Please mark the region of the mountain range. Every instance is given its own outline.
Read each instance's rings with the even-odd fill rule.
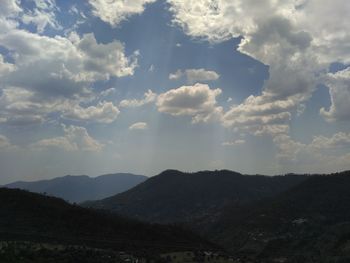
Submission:
[[[270,262],[277,258],[282,259],[286,262],[350,262],[350,172],[344,172],[330,175],[315,175],[286,191],[274,197],[243,207],[238,208],[233,206],[226,209],[221,218],[212,225],[207,236],[210,236],[211,240],[220,244],[229,249],[232,253],[263,262]]]
[[[86,238],[92,242],[105,239],[110,240],[120,240],[136,242],[136,247],[143,249],[149,244],[161,244],[180,249],[223,249],[231,254],[235,262],[248,263],[248,262],[261,263],[279,262],[286,263],[339,263],[350,262],[350,171],[326,175],[299,175],[291,174],[279,176],[245,175],[227,170],[186,173],[174,170],[166,170],[158,175],[150,178],[126,191],[97,201],[87,201],[77,205],[72,205],[53,197],[39,195],[20,190],[0,189],[0,233],[9,229],[19,233],[44,233],[63,239],[67,237],[76,241]]]
[[[146,176],[130,174],[131,173],[117,173],[115,174],[108,174],[95,177],[90,177],[85,175],[79,176],[73,176],[69,175],[48,180],[44,180],[31,182],[26,182],[20,181],[8,184],[3,187],[16,188],[38,193],[43,193],[64,199],[70,202],[75,202],[77,203],[89,200],[96,200],[105,198],[125,191],[146,180]]]
[[[189,228],[228,250],[240,262],[282,262],[286,263],[303,262],[350,262],[350,171],[327,175],[290,175],[270,177],[257,175],[250,176],[228,171],[206,171],[194,173],[184,173],[172,170],[168,170],[123,193],[99,201],[83,203],[84,206],[112,211],[134,218],[150,222],[175,223],[183,223]]]
[[[205,171],[193,173],[185,173],[174,170],[166,170],[158,175],[150,178],[146,181],[127,191],[102,200],[82,203],[82,205],[88,207],[109,210],[130,217],[150,222],[164,223],[185,222],[198,222],[201,220],[212,220],[220,214],[226,206],[233,205],[243,205],[255,202],[278,194],[305,180],[307,177],[302,175],[286,176],[277,176],[273,177],[269,176],[254,175],[248,176],[235,172],[226,170],[218,171]]]

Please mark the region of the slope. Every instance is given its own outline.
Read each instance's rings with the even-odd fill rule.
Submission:
[[[194,173],[185,173],[174,170],[167,170],[156,176],[152,177],[143,183],[123,193],[95,202],[89,202],[82,204],[85,206],[95,208],[105,209],[135,218],[153,222],[169,223],[176,222],[198,222],[203,219],[207,221],[215,220],[220,214],[221,210],[226,206],[230,204],[242,205],[258,201],[275,195],[282,192],[306,179],[306,176],[278,176],[274,177],[262,176],[247,176],[234,172],[225,170],[219,171],[205,171]]]

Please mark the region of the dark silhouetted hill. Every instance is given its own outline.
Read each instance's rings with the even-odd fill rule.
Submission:
[[[167,170],[156,176],[150,178],[146,181],[127,191],[119,194],[99,201],[83,203],[83,205],[89,207],[109,210],[115,212],[131,217],[151,222],[169,223],[182,221],[183,222],[200,223],[202,220],[207,221],[212,221],[219,216],[223,208],[229,205],[243,205],[258,201],[278,194],[305,180],[307,176],[280,176],[272,177],[256,175],[252,176],[247,176],[234,172],[225,170],[219,171],[205,171],[193,173],[185,173],[174,170]]]
[[[28,192],[24,190],[0,188],[0,240],[15,240],[43,242],[56,242],[60,244],[76,244],[94,247],[110,248],[118,250],[129,251],[139,251],[143,250],[152,251],[181,251],[202,248],[213,248],[214,246],[192,233],[175,226],[165,226],[154,224],[148,224],[118,216],[114,214],[93,210],[83,208],[78,206],[72,205],[58,198],[45,196],[39,194]]]
[[[274,262],[278,259],[284,260],[278,262],[350,262],[350,171],[336,174],[319,176],[314,175],[292,188],[272,198],[244,207],[237,207],[233,206],[225,211],[222,216],[211,228],[208,235],[213,240],[243,258],[250,258],[255,262]]]
[[[125,173],[118,173],[116,174],[109,174],[100,176],[93,178],[86,176],[69,176],[60,177],[49,180],[44,180],[32,182],[17,182],[6,185],[4,187],[22,189],[38,193],[47,193],[45,194],[61,198],[70,202],[81,202],[89,200],[96,200],[105,198],[125,191],[148,179],[144,176]]]

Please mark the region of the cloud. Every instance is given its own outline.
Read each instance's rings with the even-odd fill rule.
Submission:
[[[35,98],[34,93],[25,89],[13,87],[9,87],[2,90],[2,94],[0,97],[0,116],[4,123],[11,125],[19,126],[28,125],[33,125],[42,123],[46,114],[51,110],[51,104],[43,102],[35,102]]]
[[[55,13],[58,9],[54,0],[34,0],[35,6],[34,10],[26,12],[21,18],[22,22],[26,24],[33,24],[36,26],[37,32],[42,33],[43,33],[46,27],[49,26],[52,28],[57,30],[63,28],[57,23]]]
[[[319,136],[315,136],[310,146],[315,149],[325,149],[329,150],[336,149],[342,149],[340,148],[346,149],[350,148],[350,132],[349,134],[342,132],[340,132],[335,134],[331,137]]]
[[[148,129],[148,124],[144,122],[139,122],[132,124],[129,128],[129,130],[144,130]]]
[[[23,11],[15,1],[1,1],[2,8],[0,19],[0,46],[9,52],[5,56],[0,54],[0,119],[6,119],[5,123],[13,125],[38,124],[48,120],[57,114],[72,119],[109,123],[115,119],[119,112],[116,106],[97,100],[98,96],[92,88],[93,83],[100,80],[108,80],[114,77],[118,78],[133,75],[137,64],[138,50],[129,56],[125,54],[124,46],[121,42],[114,40],[108,43],[98,43],[94,35],[90,33],[80,36],[74,32],[67,37],[59,36],[52,37],[41,35],[17,28],[18,24],[14,18],[19,12],[26,14],[30,11]],[[55,2],[50,0],[35,0],[37,10],[56,10]],[[89,105],[86,109],[80,105]],[[97,104],[92,106],[92,100]],[[43,24],[42,30],[47,26]],[[21,15],[16,18],[21,20]]]
[[[222,109],[216,105],[216,97],[221,94],[221,89],[210,89],[208,85],[198,83],[192,86],[183,86],[176,89],[173,89],[161,94],[158,96],[156,104],[159,112],[170,114],[174,116],[192,116],[192,120],[194,123],[203,122],[207,122],[213,120],[217,120],[221,117]]]
[[[140,14],[144,11],[146,5],[154,2],[157,0],[135,0],[131,1],[117,0],[88,0],[93,9],[93,14],[98,17],[103,21],[110,24],[113,27],[115,27],[122,21],[133,15]]]
[[[326,84],[329,88],[329,91],[331,99],[331,106],[329,110],[324,109],[326,108],[321,108],[320,113],[326,120],[331,121],[349,121],[350,119],[350,67],[336,73],[329,73],[326,78]]]
[[[261,96],[250,96],[243,102],[241,104],[232,106],[223,116],[223,126],[244,130],[256,135],[269,134],[274,135],[289,132],[288,124],[291,118],[291,114],[290,112],[295,106],[295,102],[293,99],[281,100],[273,100],[273,98],[268,99],[268,94],[264,94]]]
[[[197,82],[204,82],[216,80],[220,77],[220,75],[214,71],[211,71],[201,68],[199,69],[187,69],[183,71],[182,70],[178,70],[174,73],[169,74],[169,79],[172,80],[178,80],[184,77],[186,77],[187,82],[191,84]]]
[[[1,1],[0,2],[0,16],[6,17],[15,15],[16,14],[22,11],[22,10],[19,5],[19,2],[15,0],[3,0]]]
[[[87,131],[86,128],[77,126],[63,126],[64,136],[57,137],[46,139],[41,140],[29,146],[34,149],[41,149],[56,148],[61,149],[67,151],[86,151],[97,152],[101,151],[104,145],[99,142],[90,136]]]
[[[169,80],[177,80],[181,79],[184,75],[185,74],[181,71],[183,70],[177,70],[176,72],[172,73],[169,74]]]
[[[96,73],[98,75],[96,77],[92,77],[93,80],[98,79],[108,79],[112,76],[119,77],[129,76],[134,74],[134,71],[137,66],[137,61],[138,51],[135,51],[133,56],[129,58],[125,56],[124,51],[124,46],[120,41],[115,41],[105,44],[101,44],[97,42],[93,34],[89,33],[84,35],[83,38],[79,39],[75,44],[85,55],[84,68],[85,70]]]
[[[0,45],[8,49],[12,52],[17,69],[4,79],[6,82],[22,86],[39,89],[48,82],[52,82],[53,88],[59,89],[53,91],[69,92],[80,91],[77,86],[89,82],[100,80],[107,80],[112,77],[121,77],[133,75],[137,63],[136,54],[128,57],[124,54],[124,45],[118,41],[113,41],[106,44],[98,44],[93,34],[89,33],[80,38],[77,34],[73,33],[67,38],[57,36],[53,38],[45,36],[41,36],[21,30],[12,30],[6,34],[0,35]],[[68,87],[55,87],[60,84],[76,88],[68,91]],[[42,75],[44,78],[33,78],[32,76]]]
[[[148,91],[144,93],[144,98],[140,100],[134,99],[130,99],[122,100],[119,104],[120,107],[127,108],[133,108],[140,107],[147,104],[154,102],[157,98],[157,94],[152,91],[153,90],[148,90]]]
[[[349,169],[349,154],[345,153],[350,147],[350,133],[338,132],[329,137],[323,136],[315,136],[309,144],[300,143],[294,140],[289,136],[284,134],[279,135],[274,138],[274,141],[278,149],[277,157],[280,164],[284,166],[290,167],[295,170],[296,169],[312,171],[317,171],[325,172],[336,167],[338,170]]]
[[[237,50],[269,66],[269,79],[265,81],[261,94],[247,99],[240,105],[235,105],[225,114],[224,125],[249,130],[254,134],[270,133],[275,136],[279,134],[288,132],[288,121],[294,113],[300,114],[299,105],[310,99],[318,84],[328,79],[332,101],[331,110],[321,110],[321,114],[329,120],[348,119],[349,108],[345,102],[349,100],[349,93],[345,83],[346,79],[339,80],[340,76],[333,76],[323,77],[332,62],[350,63],[350,24],[342,20],[350,10],[350,2],[339,0],[320,4],[317,0],[299,1],[292,0],[280,1],[257,1],[201,0],[190,2],[183,0],[168,0],[173,17],[174,25],[180,26],[186,34],[192,37],[206,40],[214,44],[233,38],[242,37]]]
[[[237,139],[239,140],[224,142],[221,144],[224,146],[233,146],[242,145],[246,143],[246,141],[242,139]]]
[[[8,63],[4,61],[4,59],[3,55],[0,54],[0,76],[4,76],[16,70],[16,68],[14,64]]]
[[[111,96],[116,93],[117,89],[116,91],[116,88],[108,88],[110,89],[103,90],[100,94],[101,97],[107,97]]]
[[[149,67],[148,71],[150,72],[154,72],[155,70],[155,66],[153,64]]]
[[[111,102],[107,102],[100,102],[95,106],[90,106],[86,108],[81,107],[80,105],[76,105],[75,107],[71,107],[66,110],[63,110],[63,115],[62,113],[63,118],[81,121],[95,122],[100,123],[111,123],[115,121],[120,112],[118,108]]]
[[[191,83],[198,82],[202,82],[216,80],[221,76],[214,71],[209,71],[202,68],[200,69],[187,69],[185,72],[187,80]]]
[[[0,150],[14,150],[18,148],[16,146],[11,144],[10,140],[5,136],[0,134]]]

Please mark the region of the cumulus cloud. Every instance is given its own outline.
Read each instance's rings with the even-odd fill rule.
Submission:
[[[187,80],[191,83],[198,82],[217,80],[220,76],[219,74],[214,71],[212,71],[206,70],[202,68],[200,69],[187,69],[185,72]]]
[[[9,87],[2,90],[2,94],[0,97],[0,116],[4,123],[11,125],[19,125],[17,126],[28,125],[39,124],[44,121],[44,116],[51,110],[51,104],[47,103],[35,102],[34,93],[25,89],[13,87]]]
[[[247,98],[241,105],[235,105],[225,114],[224,125],[232,127],[240,127],[251,131],[255,134],[269,133],[278,134],[288,132],[288,122],[293,112],[300,112],[300,105],[309,99],[315,90],[318,83],[322,83],[324,77],[323,73],[328,71],[330,63],[337,62],[347,64],[350,60],[349,44],[350,40],[350,25],[343,19],[350,10],[350,2],[339,0],[320,4],[317,0],[301,1],[290,0],[284,1],[258,1],[201,0],[190,2],[182,0],[168,0],[173,17],[173,23],[179,26],[191,37],[205,39],[212,43],[217,43],[233,38],[242,37],[237,50],[269,66],[269,78],[265,83],[262,89],[261,95]],[[340,113],[350,112],[345,102],[348,98],[348,89],[344,83],[345,79],[339,80],[340,76],[329,76],[328,78],[332,100],[332,107],[328,111],[324,109],[320,112],[328,119],[347,119],[346,115],[342,117]],[[340,82],[335,89],[336,81]]]
[[[111,96],[116,93],[116,88],[108,88],[110,89],[103,90],[100,94],[101,97],[107,97]]]
[[[331,3],[320,3],[316,0],[301,1],[297,0],[275,1],[264,0],[260,2],[240,0],[236,1],[224,0],[201,0],[190,3],[184,0],[167,0],[174,15],[173,22],[182,27],[187,34],[196,37],[204,38],[212,42],[220,42],[235,37],[244,36],[239,50],[246,52],[260,60],[265,60],[282,54],[269,54],[268,50],[273,48],[282,49],[288,53],[295,48],[304,49],[311,45],[321,60],[326,62],[343,61],[349,61],[348,42],[350,37],[348,33],[350,25],[343,20],[350,8],[350,4],[343,0],[336,0]],[[261,50],[253,50],[253,46],[261,46]]]
[[[288,132],[288,124],[291,117],[290,110],[295,107],[295,101],[291,99],[287,100],[276,100],[270,99],[269,101],[266,99],[267,95],[257,96],[250,95],[242,104],[232,106],[223,116],[223,126],[230,127],[247,131],[256,135],[269,134],[275,135]]]
[[[26,20],[26,14],[30,15],[29,11],[23,11],[16,0],[1,1],[0,28],[0,46],[8,51],[9,63],[0,53],[0,87],[2,91],[0,95],[0,118],[9,124],[15,125],[36,124],[50,119],[50,113],[58,113],[65,118],[106,123],[114,121],[119,112],[118,108],[110,103],[96,100],[99,96],[93,91],[91,83],[101,80],[108,80],[114,77],[118,78],[133,75],[137,64],[138,50],[129,56],[125,54],[124,46],[121,42],[114,40],[108,43],[98,43],[94,35],[90,33],[80,36],[74,32],[67,37],[61,36],[52,37],[30,32],[19,28],[14,17],[20,13],[25,15],[16,17]],[[47,13],[57,9],[53,0],[34,0],[35,9]],[[47,24],[38,24],[38,31],[44,30]],[[96,105],[91,105],[94,98]],[[89,107],[84,107],[80,105],[89,105]]]
[[[5,136],[0,134],[0,150],[13,150],[17,148],[16,146],[11,144],[10,140]]]
[[[336,167],[340,170],[343,169],[348,169],[349,162],[349,154],[345,153],[350,146],[350,133],[338,132],[329,137],[323,136],[314,136],[313,140],[308,144],[301,143],[294,140],[289,136],[285,134],[281,134],[275,137],[274,140],[278,149],[278,155],[277,155],[279,162],[283,165],[289,165],[292,167],[297,167],[302,169],[300,170],[306,170],[322,171],[324,172]]]
[[[95,106],[90,106],[86,108],[81,107],[80,105],[76,105],[75,107],[71,107],[63,111],[63,117],[69,119],[83,121],[102,123],[111,123],[115,121],[120,112],[118,108],[111,102],[107,102],[103,101],[104,102],[100,102]]]
[[[183,71],[182,70],[178,70],[174,73],[169,74],[169,79],[172,80],[178,80],[184,77],[185,77],[188,83],[203,82],[217,80],[220,76],[219,74],[214,71],[207,70],[202,68],[198,69],[187,69]]]
[[[110,24],[113,27],[115,27],[122,21],[133,15],[140,14],[144,11],[146,5],[154,2],[157,0],[135,0],[131,1],[117,0],[89,0],[90,5],[93,7],[93,14],[98,17],[103,21]]]
[[[16,68],[14,64],[8,63],[4,61],[4,59],[3,55],[0,54],[0,76],[5,76],[5,75],[10,73],[14,71]]]
[[[181,79],[184,75],[183,71],[181,70],[177,70],[176,72],[172,73],[169,74],[169,79],[172,80],[177,80]]]
[[[242,145],[246,143],[246,141],[242,139],[237,139],[239,140],[231,141],[223,142],[222,145],[225,146],[233,146]]]
[[[219,89],[210,89],[209,85],[203,84],[198,83],[192,86],[183,86],[176,89],[173,89],[161,94],[158,96],[156,104],[158,108],[158,111],[176,116],[192,116],[192,120],[194,123],[201,122],[207,122],[213,120],[218,120],[221,116],[222,112],[222,108],[217,106],[216,97],[221,94],[222,91]]]
[[[331,137],[320,136],[316,136],[314,137],[310,146],[315,149],[330,149],[328,150],[337,149],[341,149],[341,148],[345,149],[350,148],[350,133],[349,133],[340,132],[335,134]]]
[[[18,13],[22,11],[22,10],[19,5],[19,1],[13,0],[2,0],[4,1],[0,1],[0,16],[6,17],[11,16]]]
[[[46,27],[49,26],[54,29],[62,29],[62,28],[58,23],[56,20],[56,16],[55,13],[58,9],[54,0],[34,0],[35,6],[33,10],[26,13],[21,17],[22,22],[26,24],[33,24],[36,26],[37,32],[42,33],[43,33]]]
[[[57,137],[46,139],[41,140],[31,145],[30,147],[36,149],[58,148],[67,151],[87,151],[96,152],[101,151],[104,145],[99,142],[90,136],[87,131],[86,128],[77,126],[63,126],[64,136]]]
[[[144,93],[144,98],[139,100],[135,99],[130,99],[122,100],[119,104],[120,107],[127,108],[133,108],[140,107],[142,106],[156,101],[158,95],[151,90],[148,90],[148,91]]]
[[[329,88],[329,91],[331,99],[331,106],[329,110],[324,109],[326,108],[321,108],[320,113],[326,120],[331,121],[335,121],[339,120],[344,121],[349,121],[350,119],[350,68],[346,68],[346,69],[333,74],[329,73],[326,77],[326,84]]]
[[[132,124],[129,128],[129,130],[144,130],[148,129],[148,124],[144,122],[139,122]]]
[[[0,45],[10,50],[13,55],[17,69],[4,80],[8,82],[20,86],[25,84],[40,88],[44,84],[50,81],[56,89],[63,92],[69,92],[68,88],[63,86],[66,85],[77,89],[70,92],[78,91],[77,85],[90,81],[103,80],[107,80],[111,77],[120,77],[132,75],[137,64],[136,54],[128,58],[124,53],[124,45],[118,41],[114,41],[106,44],[98,44],[93,34],[86,34],[81,38],[76,34],[73,33],[70,38],[66,38],[57,36],[53,38],[45,36],[41,36],[22,30],[12,30],[6,34],[0,35]],[[34,83],[34,76],[40,75],[46,78],[41,78],[43,83]],[[59,83],[64,87],[56,87]]]

